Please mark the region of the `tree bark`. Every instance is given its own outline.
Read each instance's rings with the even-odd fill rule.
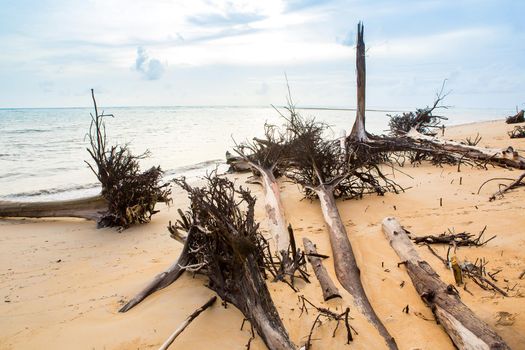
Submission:
[[[429,144],[447,151],[463,154],[467,158],[490,163],[496,163],[505,166],[521,169],[525,169],[525,158],[520,155],[510,147],[507,149],[497,149],[485,148],[474,146],[465,145],[458,142],[441,139],[437,137],[427,136],[420,133],[413,129],[412,128],[404,137],[416,142]]]
[[[101,217],[100,213],[108,210],[107,202],[100,196],[94,196],[85,198],[70,200],[42,202],[20,202],[0,201],[0,217],[29,217],[33,218],[52,217],[72,217],[83,218],[96,221]]]
[[[382,323],[372,307],[364,290],[360,277],[360,270],[358,266],[345,228],[336,205],[332,188],[322,185],[315,189],[320,201],[323,215],[326,223],[328,226],[331,246],[334,259],[335,272],[340,283],[354,298],[354,302],[371,323],[374,325],[384,339],[389,349],[398,349],[394,339]]]
[[[236,306],[250,321],[264,342],[270,350],[295,350],[296,346],[292,343],[273,302],[265,282],[254,261],[254,257],[250,255],[245,261],[242,269],[243,273],[236,280],[238,287],[235,294],[221,295],[221,291],[217,291],[222,298]]]
[[[338,290],[322,263],[322,259],[320,257],[316,256],[317,252],[315,246],[308,238],[304,237],[303,242],[304,247],[307,258],[310,263],[319,282],[323,293],[323,297],[325,301],[335,298],[342,298]]]
[[[356,52],[356,68],[357,90],[357,105],[356,118],[350,136],[351,139],[357,141],[364,142],[368,141],[368,135],[365,128],[365,117],[366,101],[365,97],[366,87],[366,53],[364,41],[364,27],[362,23],[358,23],[357,43]]]
[[[275,242],[276,250],[281,256],[287,256],[287,253],[290,243],[283,206],[281,201],[279,185],[276,180],[276,179],[271,170],[257,167],[257,169],[261,174],[264,193],[265,207],[268,219],[269,230]]]
[[[510,349],[508,345],[484,322],[477,317],[460,299],[457,293],[443,282],[426,261],[422,260],[408,237],[406,232],[400,225],[395,218],[388,217],[383,220],[383,230],[392,247],[403,261],[409,275],[417,291],[423,300],[432,310],[437,320],[444,328],[457,348],[461,350],[488,349]]]
[[[158,350],[167,350],[169,347],[177,337],[177,336],[181,334],[190,323],[204,311],[215,303],[217,298],[215,295],[206,302],[206,303],[196,310],[189,316],[184,321],[170,336],[161,346]]]

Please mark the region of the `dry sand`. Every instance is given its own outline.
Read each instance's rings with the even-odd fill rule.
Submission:
[[[203,279],[186,275],[166,289],[156,293],[125,314],[117,313],[118,308],[154,276],[173,262],[182,246],[170,238],[166,228],[168,221],[177,217],[176,208],[185,208],[187,201],[182,193],[177,191],[172,208],[163,208],[150,224],[134,227],[118,234],[114,229],[95,229],[93,222],[70,219],[35,220],[31,219],[0,219],[0,349],[156,349],[187,315],[206,301],[214,293],[205,287]],[[460,260],[484,257],[489,261],[488,270],[502,270],[498,275],[498,286],[515,288],[507,298],[480,288],[469,280],[466,285],[473,295],[460,290],[462,300],[503,337],[513,349],[525,349],[525,281],[518,278],[525,267],[525,217],[525,187],[511,192],[502,199],[489,203],[488,196],[497,189],[497,181],[490,183],[477,195],[479,185],[492,177],[516,178],[520,172],[499,168],[484,170],[450,167],[437,168],[426,164],[417,167],[407,166],[401,169],[413,179],[395,170],[395,180],[409,189],[403,193],[337,202],[361,268],[363,283],[374,308],[402,349],[454,349],[445,331],[433,321],[432,313],[419,298],[404,268],[397,268],[398,259],[381,232],[381,220],[387,216],[396,216],[413,235],[440,234],[448,229],[477,233],[487,224],[487,237],[497,233],[497,238],[480,248],[460,248],[457,254]],[[340,310],[350,305],[353,326],[359,334],[351,345],[346,346],[343,328],[332,338],[333,322],[325,323],[314,332],[314,349],[379,349],[385,346],[357,312],[348,294],[344,293],[343,299],[324,302],[316,279],[310,285],[300,283],[300,292],[296,294],[282,283],[267,283],[293,342],[303,344],[316,314],[300,315],[297,294],[303,294],[318,305]],[[250,335],[248,327],[240,331],[243,315],[231,305],[225,308],[218,303],[191,324],[172,346],[178,349],[244,349]],[[292,184],[282,184],[283,198],[287,217],[294,227],[299,241],[306,235],[317,244],[319,252],[332,255],[319,204],[302,199],[298,187]],[[510,140],[505,132],[513,128],[500,120],[448,128],[445,136],[458,140],[480,133],[483,145],[497,147],[513,146],[525,150],[525,140]],[[425,247],[417,249],[447,283],[453,283],[453,276]],[[326,259],[325,264],[342,293],[344,289],[337,284],[331,259]],[[264,344],[256,337],[250,349],[265,349]],[[256,212],[264,228],[263,209],[260,203]],[[245,175],[233,176],[239,184],[244,184]],[[250,186],[258,197],[263,193],[255,186]],[[438,252],[445,256],[445,248],[437,247]],[[410,314],[401,312],[408,303]]]

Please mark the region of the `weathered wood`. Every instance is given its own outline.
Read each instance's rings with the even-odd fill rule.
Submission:
[[[177,280],[182,275],[190,261],[189,250],[188,246],[185,244],[178,258],[168,269],[154,277],[152,281],[142,290],[124,305],[118,312],[126,312],[138,304],[148,296],[153,293],[168,286]],[[192,235],[192,231],[191,228],[185,240],[187,241]]]
[[[366,53],[364,41],[364,27],[362,23],[359,23],[357,29],[356,65],[357,91],[357,105],[356,118],[350,136],[351,139],[356,141],[365,142],[369,140],[365,127],[365,115],[366,101],[365,97],[366,87]]]
[[[424,135],[420,133],[413,127],[404,137],[413,141],[431,145],[447,151],[462,154],[464,157],[480,161],[502,165],[521,169],[525,169],[525,158],[511,147],[504,149],[484,148],[476,146],[471,146],[452,141],[430,136]]]
[[[317,251],[314,244],[307,238],[303,236],[303,243],[305,251],[307,258],[310,263],[319,282],[323,293],[323,297],[325,301],[335,298],[342,298],[337,288],[322,263],[322,259],[317,255]]]
[[[383,230],[392,247],[403,262],[416,290],[424,301],[432,310],[437,320],[443,327],[457,348],[461,350],[498,349],[510,349],[500,336],[491,329],[486,323],[481,320],[462,302],[454,288],[446,285],[426,261],[422,260],[415,249],[406,232],[395,218],[387,217],[382,222]]]
[[[55,217],[69,217],[84,218],[90,220],[97,220],[101,217],[100,213],[108,211],[108,206],[106,200],[100,196],[95,196],[80,199],[56,201],[42,202],[20,202],[0,201],[0,217],[27,217],[32,218]]]
[[[275,242],[276,250],[282,255],[287,253],[290,243],[287,227],[283,204],[282,204],[279,185],[275,177],[270,169],[265,169],[261,167],[257,167],[257,169],[261,174],[264,194],[265,206],[265,210],[267,214],[269,230]]]
[[[159,350],[167,350],[176,338],[188,327],[191,322],[195,319],[205,310],[214,304],[217,299],[215,295],[209,299],[206,303],[196,310],[184,320],[181,324],[169,337],[160,347]]]
[[[385,341],[389,349],[397,349],[396,343],[373,309],[363,287],[360,276],[360,270],[357,264],[348,235],[337,208],[332,189],[322,185],[315,189],[320,201],[323,215],[326,223],[328,227],[330,240],[334,261],[335,271],[338,279],[341,284],[354,298],[354,303],[367,318],[376,328]]]

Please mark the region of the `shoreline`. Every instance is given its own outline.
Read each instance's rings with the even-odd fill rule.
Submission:
[[[93,222],[76,219],[0,219],[0,267],[0,349],[30,349],[46,347],[57,349],[156,349],[188,314],[214,294],[199,276],[185,275],[172,285],[152,295],[128,313],[120,314],[117,310],[157,274],[173,263],[183,246],[171,238],[166,228],[168,221],[178,218],[177,209],[185,209],[188,203],[184,193],[176,189],[171,207],[162,206],[149,224],[134,226],[120,233],[113,229],[96,229]],[[525,268],[523,217],[525,189],[510,191],[504,198],[489,203],[488,196],[497,190],[498,181],[489,184],[477,195],[479,184],[492,177],[517,177],[518,171],[495,167],[481,170],[463,166],[458,173],[457,166],[434,167],[427,163],[417,166],[406,165],[402,170],[410,176],[394,171],[392,178],[408,190],[399,194],[388,193],[384,196],[365,196],[362,200],[337,201],[360,267],[363,284],[375,310],[402,349],[454,349],[447,335],[433,320],[432,312],[422,302],[403,267],[398,267],[398,258],[381,231],[381,220],[387,216],[394,216],[416,236],[441,233],[450,230],[478,234],[487,224],[487,236],[498,235],[484,247],[458,248],[457,259],[471,261],[483,257],[489,261],[488,271],[503,270],[498,275],[498,286],[515,288],[507,298],[481,288],[467,279],[467,286],[472,295],[460,289],[461,298],[479,317],[490,325],[515,350],[525,343],[525,304],[523,300],[525,281],[517,277]],[[371,336],[370,326],[356,311],[350,295],[341,288],[335,276],[331,257],[323,263],[344,297],[324,302],[316,279],[309,284],[298,281],[299,292],[295,293],[283,283],[266,282],[291,338],[296,344],[303,343],[315,317],[312,313],[301,315],[297,295],[303,295],[319,306],[341,311],[350,306],[351,324],[358,332],[350,346],[354,349],[381,349],[384,345],[381,339]],[[249,327],[241,331],[242,314],[232,306],[225,308],[218,303],[196,319],[172,346],[182,349],[244,349],[250,337]],[[304,201],[297,186],[281,180],[282,198],[287,218],[295,229],[297,243],[305,236],[316,244],[319,253],[333,256],[318,201]],[[480,133],[482,146],[525,148],[525,139],[509,139],[506,130],[514,127],[502,121],[488,128],[479,123],[448,129],[447,137],[458,140]],[[332,337],[334,325],[328,321],[314,331],[314,348],[347,349],[344,332],[340,330]],[[255,210],[264,234],[267,228],[260,186],[245,184],[247,174],[227,175],[239,185],[249,187],[258,199]],[[452,273],[424,247],[416,247],[419,253],[447,283],[453,283]],[[251,350],[266,349],[257,336],[251,344]],[[447,247],[434,247],[443,257]],[[407,304],[410,308],[408,315],[402,311]]]

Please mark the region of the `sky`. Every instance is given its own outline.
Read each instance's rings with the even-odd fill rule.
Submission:
[[[414,108],[430,104],[446,78],[447,104],[462,108],[525,108],[525,1],[490,0],[403,0],[354,0],[342,1],[294,0],[236,1],[204,0],[0,0],[0,107],[70,107],[91,105],[90,89],[94,88],[100,103],[107,106],[197,106],[208,105],[265,106],[286,103],[286,74],[295,102],[300,106],[355,107],[355,35],[358,21],[364,22],[367,53],[367,106],[381,108]]]

